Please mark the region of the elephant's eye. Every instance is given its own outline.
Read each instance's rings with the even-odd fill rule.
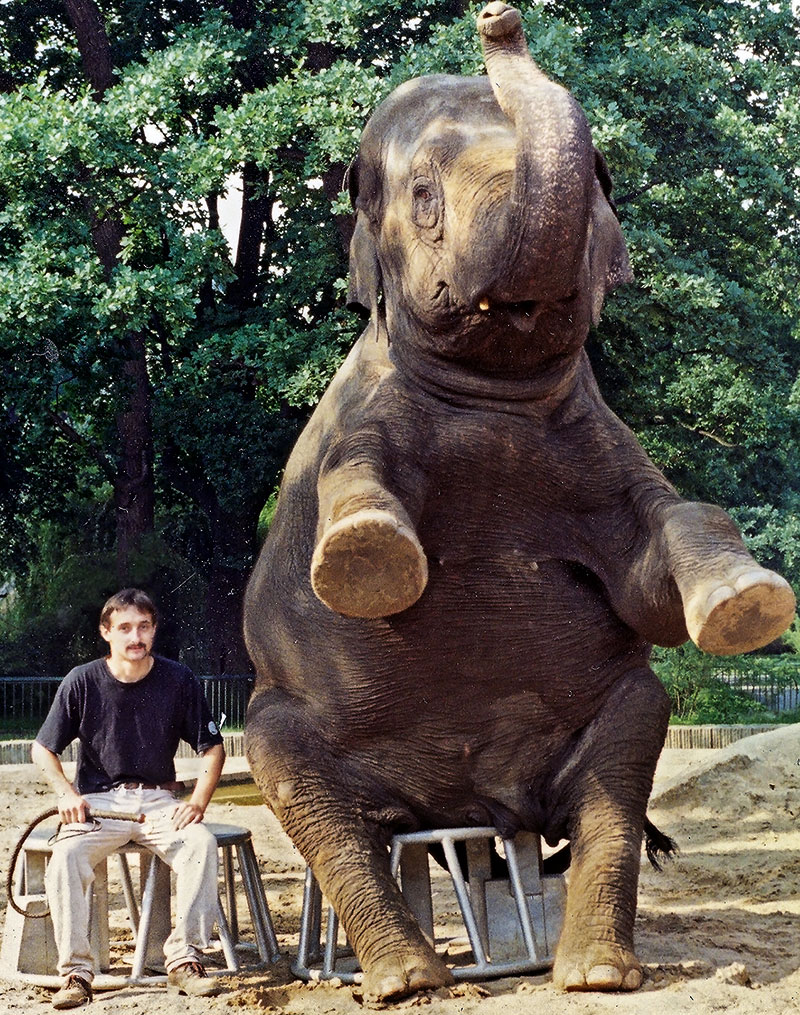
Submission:
[[[428,179],[416,179],[413,185],[412,194],[412,219],[421,228],[430,229],[437,226],[440,216],[440,209],[439,190],[435,183]]]

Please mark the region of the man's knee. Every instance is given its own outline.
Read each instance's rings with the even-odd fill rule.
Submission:
[[[188,853],[198,858],[205,858],[207,863],[217,865],[217,842],[215,836],[201,821],[190,825],[182,830],[183,844],[181,851]]]
[[[84,891],[93,883],[95,875],[94,868],[86,848],[81,848],[80,843],[67,842],[56,844],[48,861],[44,876],[45,890],[51,896],[55,893],[62,897],[65,892]]]

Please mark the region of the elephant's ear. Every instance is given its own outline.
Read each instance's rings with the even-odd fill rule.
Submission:
[[[613,186],[613,182],[609,168],[604,156],[596,147],[594,150],[595,164],[595,174],[605,197],[616,217],[618,217],[617,208],[612,196]]]
[[[345,178],[352,204],[356,212],[356,222],[350,245],[349,280],[347,303],[348,308],[359,311],[374,319],[378,312],[382,282],[380,265],[378,260],[376,244],[371,224],[364,210],[358,207],[359,185],[359,161],[357,157],[349,167]]]
[[[601,153],[595,150],[596,183],[591,216],[590,262],[592,305],[592,323],[597,325],[604,300],[607,293],[619,285],[632,281],[633,277],[625,241],[618,221],[616,207],[612,198],[612,180],[606,163]]]

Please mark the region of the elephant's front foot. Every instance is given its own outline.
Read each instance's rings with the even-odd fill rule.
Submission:
[[[369,966],[364,972],[363,989],[365,1001],[389,1001],[398,999],[423,990],[432,990],[454,984],[453,976],[445,964],[432,952],[396,954],[385,956]]]
[[[641,965],[631,950],[611,943],[594,943],[587,946],[572,945],[562,936],[553,970],[553,981],[555,986],[565,991],[604,991],[635,990],[640,987],[643,979]]]
[[[779,636],[791,624],[795,611],[795,597],[789,584],[779,575],[752,562],[740,564],[723,575],[705,580],[692,589],[684,604],[687,629],[691,638],[700,649],[711,654],[731,655],[749,651],[763,646]]]
[[[388,510],[361,509],[337,521],[325,532],[314,553],[311,566],[312,586],[317,597],[334,611],[349,617],[379,618],[403,611],[415,603],[424,590],[428,578],[427,560],[414,531]]]

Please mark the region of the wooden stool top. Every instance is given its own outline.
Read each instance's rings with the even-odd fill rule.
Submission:
[[[215,837],[219,847],[235,846],[243,844],[251,839],[251,831],[247,828],[240,826],[208,822],[203,823]],[[22,851],[49,854],[52,850],[52,846],[49,841],[55,832],[55,827],[46,828],[40,827],[33,830],[27,838]],[[138,852],[149,852],[146,847],[133,842],[129,842],[118,848],[115,852],[133,853]]]
[[[206,826],[212,833],[215,837],[219,846],[230,846],[243,844],[251,839],[251,831],[247,828],[239,826],[209,822],[204,822]]]

